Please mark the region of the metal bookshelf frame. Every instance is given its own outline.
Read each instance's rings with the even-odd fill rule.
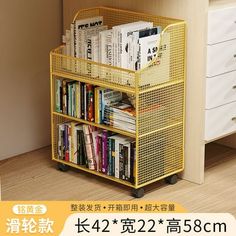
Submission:
[[[110,28],[117,25],[141,20],[154,22],[156,26],[160,25],[163,29],[158,47],[158,57],[154,58],[144,69],[137,71],[129,70],[69,56],[63,55],[63,45],[51,51],[50,56],[50,76],[51,98],[51,125],[52,159],[57,162],[64,165],[73,167],[100,177],[105,178],[132,188],[136,191],[136,195],[140,195],[138,191],[145,186],[165,178],[169,178],[184,170],[184,148],[185,114],[185,90],[186,68],[186,25],[185,21],[136,12],[104,7],[97,7],[79,11],[74,18],[74,22],[78,19],[87,18],[100,15],[104,17],[104,24]],[[79,123],[86,124],[118,133],[136,139],[135,182],[131,183],[75,164],[58,159],[57,154],[57,138],[56,125],[66,121],[76,121]],[[55,112],[55,92],[54,88],[55,84],[55,78],[64,78],[82,82],[135,95],[136,117],[136,132],[134,133],[119,129],[109,126],[72,117],[61,113]],[[99,75],[87,74],[84,69],[88,66],[99,73]],[[160,104],[163,109],[155,109],[156,104]],[[145,85],[145,81],[150,81],[149,86]]]

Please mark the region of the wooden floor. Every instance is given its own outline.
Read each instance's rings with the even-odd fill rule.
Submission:
[[[130,194],[130,189],[119,185],[115,185],[111,182],[99,178],[95,178],[91,175],[72,170],[66,173],[60,172],[56,170],[56,164],[50,160],[51,156],[50,147],[42,149],[0,162],[0,172],[2,187],[2,200],[136,200]],[[168,200],[180,203],[191,212],[228,212],[236,215],[236,150],[227,148],[214,144],[209,144],[206,152],[207,158],[205,184],[198,185],[182,180],[173,186],[166,185],[163,181],[149,186],[145,189],[146,194],[143,200]]]

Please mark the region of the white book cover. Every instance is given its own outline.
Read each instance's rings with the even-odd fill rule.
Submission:
[[[142,38],[147,37],[152,35],[156,35],[161,33],[162,29],[160,26],[156,27],[155,27],[147,29],[143,29],[132,32],[131,31],[128,37],[128,48],[127,46],[128,54],[128,68],[133,70],[137,70],[137,67],[136,69],[139,59],[139,49],[140,51],[139,43],[139,39]]]
[[[97,62],[99,62],[99,34],[92,36],[91,39],[92,57],[92,61]],[[97,77],[99,76],[99,67],[96,65],[94,65],[92,69],[92,77],[96,78]]]
[[[115,46],[117,49],[117,66],[124,68],[127,68],[128,66],[128,54],[127,49],[128,41],[128,37],[131,31],[132,32],[140,29],[151,28],[153,27],[153,23],[152,22],[138,21],[139,22],[134,22],[117,26],[113,27],[115,34]]]
[[[90,29],[85,29],[85,45],[84,49],[85,53],[85,59],[90,60],[94,59],[93,58],[93,54],[94,54],[92,46],[92,37],[97,35],[100,33],[98,32],[106,31],[108,28],[108,26],[97,26],[99,27],[88,28]],[[86,75],[92,76],[93,73],[92,64],[89,64],[87,63],[85,70]]]
[[[71,49],[70,47],[71,51],[71,56],[74,57],[75,56],[75,52],[74,47],[75,46],[74,43],[74,36],[75,32],[73,31],[75,31],[74,24],[73,22],[70,26],[70,33],[71,37],[70,35]]]
[[[70,30],[66,30],[66,55],[69,56],[71,55],[71,35]],[[66,59],[66,66],[67,70],[71,70],[71,63],[70,59]]]
[[[62,46],[62,53],[63,55],[67,55],[66,39],[66,37],[64,34],[62,37],[62,42],[64,46],[63,48]],[[62,61],[62,65],[61,65],[63,69],[66,69],[67,63],[65,58],[63,56]]]
[[[156,35],[153,35],[139,39],[140,53],[140,59],[139,68],[137,69],[142,69],[148,65],[155,57],[157,57],[158,50],[158,46],[160,41],[160,34]]]
[[[73,22],[70,26],[70,56],[75,57],[76,57],[75,52],[75,39],[74,41],[75,37],[75,25]],[[72,61],[71,66],[71,71],[75,73],[76,71],[76,63],[73,62],[75,61]]]
[[[140,82],[140,86],[152,86],[169,81],[170,77],[169,75],[170,71],[169,72],[170,66],[170,34],[168,33],[164,33],[163,35],[162,33],[162,37],[161,46],[160,43],[160,34],[156,35],[153,35],[139,40],[140,50],[140,62],[138,68],[142,69],[146,67],[150,67],[149,68],[144,74],[143,72],[142,78]],[[155,61],[151,60],[155,59]]]
[[[76,56],[82,58],[84,50],[84,39],[82,34],[85,32],[81,30],[83,30],[88,28],[95,27],[103,25],[103,17],[101,16],[96,16],[96,17],[84,19],[78,20],[75,21],[75,43],[76,41],[75,46]]]

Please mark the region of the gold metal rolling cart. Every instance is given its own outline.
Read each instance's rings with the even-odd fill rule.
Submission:
[[[81,59],[63,55],[63,46],[61,46],[50,53],[51,111],[52,159],[59,163],[59,168],[65,171],[70,166],[113,181],[128,186],[132,188],[135,197],[142,197],[144,193],[143,187],[162,179],[166,179],[168,183],[173,184],[177,182],[177,173],[183,171],[184,167],[184,139],[185,117],[185,71],[186,49],[186,23],[181,20],[134,12],[104,7],[98,7],[89,9],[82,10],[77,13],[74,20],[98,16],[103,16],[104,24],[111,28],[116,25],[142,20],[145,21],[153,22],[155,26],[161,26],[163,30],[161,34],[161,38],[157,55],[144,69],[138,71],[134,71]],[[75,121],[118,133],[135,139],[136,143],[135,170],[135,181],[132,183],[95,171],[90,170],[86,167],[67,162],[58,158],[57,149],[58,142],[57,125],[66,121]],[[72,117],[55,111],[55,78],[64,78],[78,81],[131,94],[135,97],[136,117],[136,132],[134,133],[119,129],[110,126]],[[99,76],[93,74],[84,74],[82,69],[88,66],[98,72]]]

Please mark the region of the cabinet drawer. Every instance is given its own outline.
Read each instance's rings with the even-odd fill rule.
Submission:
[[[208,14],[208,44],[212,44],[221,42],[233,39],[236,39],[236,6],[224,9],[210,10]]]
[[[234,102],[229,104],[215,108],[210,110],[206,110],[205,117],[205,140],[208,141],[218,138],[236,131],[236,102]]]
[[[236,101],[236,71],[235,71],[214,77],[206,78],[206,109],[210,109],[232,102]]]
[[[214,76],[228,72],[235,70],[236,70],[236,40],[231,40],[233,41],[229,41],[222,43],[214,45],[208,46],[207,57],[207,77],[211,77]]]

